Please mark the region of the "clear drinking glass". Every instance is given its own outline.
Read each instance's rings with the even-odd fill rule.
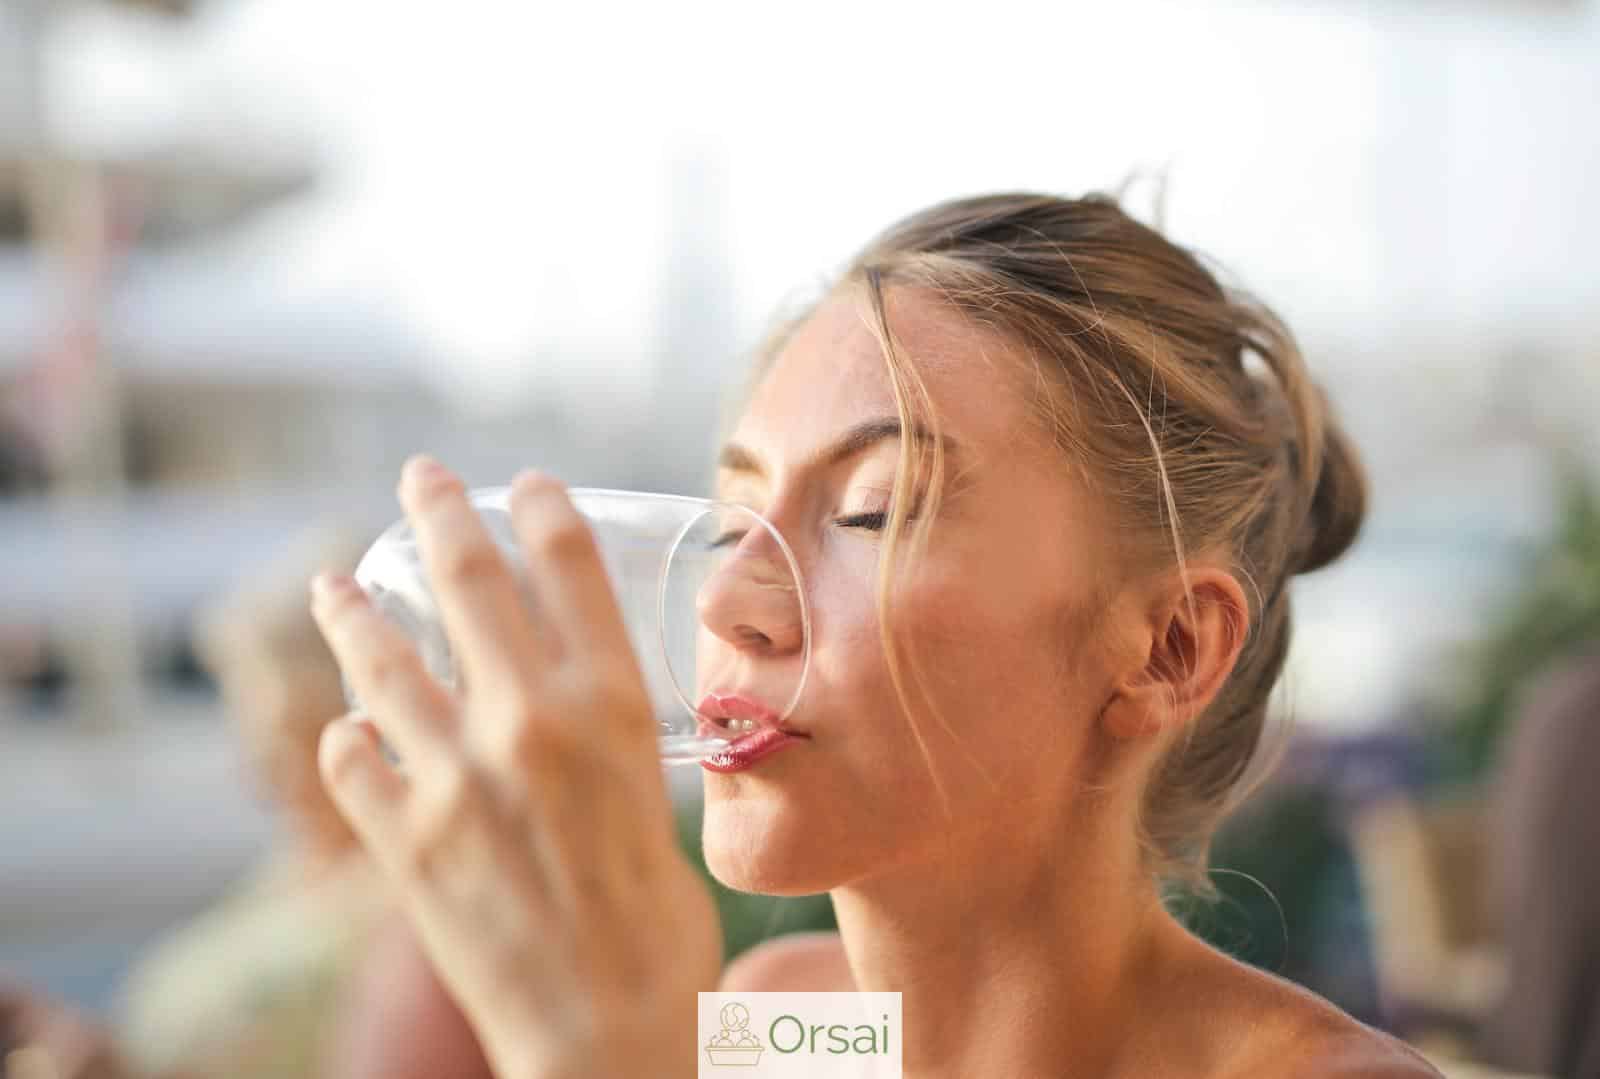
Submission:
[[[575,487],[568,494],[593,531],[660,724],[659,748],[664,763],[695,763],[727,748],[730,717],[736,731],[741,709],[758,709],[773,724],[789,717],[803,690],[810,660],[810,618],[800,568],[788,543],[771,523],[746,507],[692,497]],[[354,577],[383,613],[409,636],[430,673],[451,689],[459,684],[451,649],[409,522],[401,520],[380,536],[359,563]],[[526,573],[509,514],[509,487],[472,490],[468,495],[514,571],[525,602],[538,609],[538,586]],[[353,710],[361,708],[346,686]]]

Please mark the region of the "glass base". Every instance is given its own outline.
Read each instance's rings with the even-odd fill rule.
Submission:
[[[724,749],[730,744],[726,739],[713,738],[696,735],[663,735],[658,740],[661,759],[664,765],[678,765],[695,764]]]
[[[726,748],[730,744],[728,740],[690,735],[662,735],[657,739],[662,765],[693,765]],[[402,770],[403,762],[387,740],[379,737],[379,749],[390,765]]]

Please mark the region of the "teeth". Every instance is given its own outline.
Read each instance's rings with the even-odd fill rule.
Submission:
[[[745,719],[728,719],[727,724],[729,731],[742,733],[754,730],[756,725],[753,720]]]

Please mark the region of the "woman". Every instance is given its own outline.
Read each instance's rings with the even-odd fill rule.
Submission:
[[[205,610],[198,620],[196,642],[201,661],[215,677],[256,792],[284,825],[280,837],[257,866],[217,904],[170,934],[138,961],[121,992],[120,1039],[138,1074],[149,1076],[228,1076],[232,1079],[311,1074],[322,1067],[326,1044],[336,1033],[340,991],[387,906],[381,882],[316,775],[317,743],[327,722],[345,707],[339,669],[305,610],[303,583],[317,564],[354,568],[364,546],[360,536],[340,527],[311,530]]]
[[[1287,579],[1335,559],[1355,537],[1364,504],[1363,475],[1282,325],[1247,297],[1224,291],[1197,260],[1103,199],[1002,195],[940,204],[893,227],[867,247],[823,301],[774,338],[721,463],[719,494],[765,513],[794,545],[811,593],[813,632],[810,680],[778,753],[706,766],[704,846],[710,868],[732,887],[775,894],[831,892],[841,934],[775,945],[727,970],[722,984],[745,988],[900,990],[907,1076],[1434,1076],[1418,1057],[1306,993],[1221,955],[1187,933],[1162,907],[1164,885],[1203,884],[1208,841],[1254,754],[1289,636]],[[517,478],[511,510],[543,603],[537,618],[517,604],[508,572],[448,470],[424,457],[407,464],[399,492],[435,581],[470,693],[447,695],[347,577],[319,577],[312,606],[342,665],[409,767],[391,769],[369,724],[336,722],[322,739],[322,771],[336,802],[401,891],[422,942],[502,1076],[693,1075],[696,992],[718,985],[720,960],[712,903],[675,847],[647,700],[590,536],[557,482],[533,473]],[[797,627],[735,580],[702,610],[719,647],[738,652],[754,698],[796,664]]]
[[[365,953],[388,939],[389,908],[382,884],[318,777],[317,746],[323,727],[345,706],[339,669],[304,607],[304,582],[318,564],[354,566],[365,544],[344,529],[315,529],[203,610],[194,636],[199,657],[218,685],[251,782],[283,828],[263,859],[212,906],[176,928],[140,956],[118,994],[116,1022],[110,1025],[26,988],[0,988],[0,1058],[14,1046],[35,1071],[62,1079],[264,1079],[317,1074],[336,1061],[341,1077],[360,1078],[342,1049],[353,1033],[340,1019],[347,981],[364,968]],[[415,1005],[417,1029],[447,1029],[453,1016],[444,1004]],[[428,982],[394,971],[386,989],[421,1001]]]

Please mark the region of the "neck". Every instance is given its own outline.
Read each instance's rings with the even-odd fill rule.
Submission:
[[[1113,836],[1076,836],[1030,850],[1025,858],[1012,849],[1000,857],[991,838],[836,889],[832,894],[840,930],[859,989],[902,992],[904,1073],[909,1077],[1061,1074],[1069,1061],[1073,1076],[1105,1075],[1121,1049],[1156,962],[1155,954],[1178,928],[1164,910],[1133,849],[1117,851]]]

